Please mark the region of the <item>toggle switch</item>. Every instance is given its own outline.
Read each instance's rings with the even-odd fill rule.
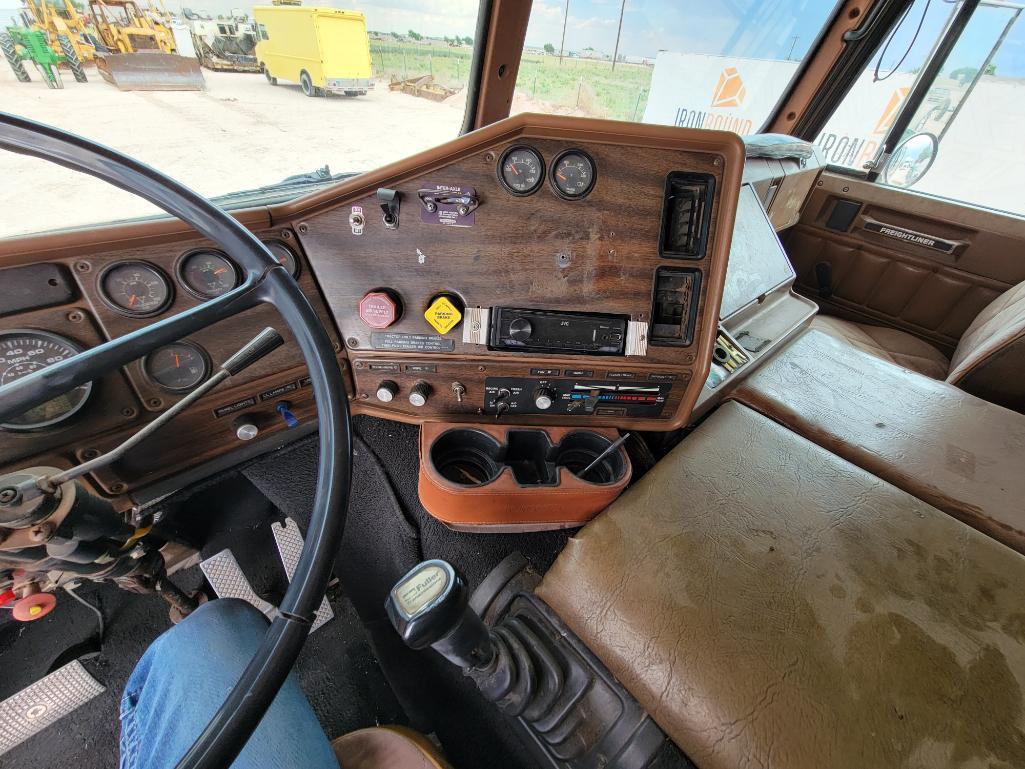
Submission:
[[[300,420],[295,415],[292,411],[292,404],[288,401],[280,401],[275,405],[276,410],[283,420],[288,428],[292,428],[296,427],[300,424]]]

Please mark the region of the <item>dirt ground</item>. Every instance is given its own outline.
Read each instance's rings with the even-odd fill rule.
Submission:
[[[208,196],[275,183],[287,176],[329,166],[332,173],[369,170],[457,136],[462,122],[464,99],[460,93],[441,104],[388,90],[383,80],[366,97],[307,98],[295,84],[269,85],[261,74],[203,72],[207,90],[195,92],[121,92],[100,78],[93,67],[87,68],[88,83],[80,84],[64,72],[64,90],[50,90],[32,69],[30,84],[18,83],[7,64],[0,58],[0,110],[58,126],[105,143],[151,165]],[[0,151],[0,237],[146,215],[155,210],[148,204],[96,180],[41,161]]]

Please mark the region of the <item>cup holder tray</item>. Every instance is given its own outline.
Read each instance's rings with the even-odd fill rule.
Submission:
[[[526,531],[579,526],[598,513],[620,494],[629,481],[631,470],[629,459],[622,446],[609,453],[583,475],[584,471],[619,437],[615,430],[571,428],[525,428],[506,426],[426,423],[421,430],[419,494],[426,510],[451,528],[496,531]]]

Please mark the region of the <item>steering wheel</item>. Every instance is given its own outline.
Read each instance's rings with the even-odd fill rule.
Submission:
[[[352,451],[350,418],[344,384],[329,336],[295,280],[256,237],[231,216],[200,195],[151,168],[105,146],[52,127],[0,112],[0,147],[24,155],[37,157],[96,177],[143,198],[182,220],[230,254],[246,273],[242,284],[224,295],[83,352],[0,387],[0,421],[19,414],[196,331],[262,303],[273,305],[294,334],[311,378],[319,420],[318,480],[306,544],[290,585],[260,647],[219,710],[177,766],[181,769],[209,769],[228,767],[243,748],[273,700],[297,658],[324,595],[343,532],[349,491]]]

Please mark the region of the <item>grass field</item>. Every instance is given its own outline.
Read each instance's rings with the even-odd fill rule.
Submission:
[[[647,66],[618,63],[613,71],[611,62],[565,57],[561,64],[557,56],[527,56],[521,61],[516,90],[524,97],[570,111],[579,111],[591,116],[627,120],[641,120],[649,92],[652,68]],[[375,75],[402,79],[432,74],[437,82],[450,87],[465,86],[469,76],[472,51],[469,47],[450,48],[393,41],[371,40],[371,51]]]

